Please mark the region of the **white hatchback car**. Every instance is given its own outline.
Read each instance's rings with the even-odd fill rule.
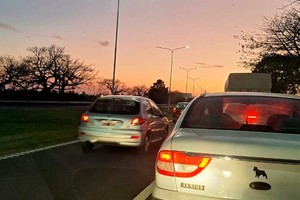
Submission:
[[[152,199],[203,199],[207,200],[218,199],[270,199],[275,200],[300,199],[300,96],[266,93],[238,92],[223,92],[225,93],[204,94],[194,99],[186,108],[180,117],[171,133],[161,146],[157,156],[155,175],[155,185],[152,195]]]
[[[165,115],[151,99],[145,97],[137,96],[113,95],[103,96],[97,99],[92,105],[81,117],[81,123],[79,127],[78,134],[79,134],[78,138],[81,142],[83,151],[88,151],[93,149],[95,143],[97,142],[115,145],[138,147],[142,147],[141,149],[147,152],[150,145],[152,143],[166,138],[168,134],[168,120]]]

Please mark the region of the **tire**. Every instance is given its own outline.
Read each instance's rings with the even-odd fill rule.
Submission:
[[[94,143],[92,143],[88,141],[84,142],[81,143],[81,147],[83,151],[84,152],[89,152],[93,151],[94,147]]]

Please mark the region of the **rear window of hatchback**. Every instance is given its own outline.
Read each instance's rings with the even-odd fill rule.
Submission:
[[[129,115],[134,115],[139,114],[140,110],[140,104],[138,101],[130,100],[119,98],[114,98],[112,99],[98,99],[93,105],[89,111],[89,112],[106,114],[110,114]]]

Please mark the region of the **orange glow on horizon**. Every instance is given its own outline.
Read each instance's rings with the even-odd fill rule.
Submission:
[[[165,86],[169,88],[171,52],[155,47],[159,46],[172,49],[188,45],[189,47],[174,52],[172,72],[172,85],[171,90],[185,93],[186,83],[186,72],[176,67],[192,68],[199,66],[199,70],[189,72],[189,78],[202,78],[194,82],[194,88],[192,80],[188,80],[188,93],[193,93],[193,88],[195,95],[203,91],[214,92],[224,91],[224,84],[230,72],[249,72],[249,70],[238,66],[239,58],[239,41],[233,37],[242,31],[247,32],[255,31],[258,25],[262,23],[264,17],[273,16],[284,4],[285,0],[266,0],[224,1],[196,1],[172,0],[160,1],[155,5],[151,0],[135,1],[129,0],[120,2],[120,12],[118,42],[116,70],[116,78],[130,87],[141,85],[151,87],[156,80],[161,79],[165,82]],[[73,59],[78,59],[93,67],[99,72],[97,76],[112,79],[114,52],[116,16],[117,3],[110,1],[92,1],[88,3],[84,1],[75,0],[71,2],[63,0],[61,2],[49,1],[45,7],[45,1],[26,2],[22,0],[6,1],[5,6],[0,6],[0,12],[10,17],[3,17],[0,28],[2,34],[0,39],[1,45],[1,54],[12,55],[16,57],[28,55],[27,48],[54,45],[64,47],[66,51]],[[17,15],[9,15],[9,10],[14,10]],[[224,67],[208,68],[202,66],[222,66]],[[39,8],[33,12],[33,8]],[[31,19],[26,21],[19,19]],[[85,87],[81,86],[80,91]],[[92,87],[87,90],[94,90]]]

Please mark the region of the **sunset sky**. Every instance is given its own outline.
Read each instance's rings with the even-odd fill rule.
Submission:
[[[189,71],[189,78],[202,78],[195,80],[195,94],[205,90],[209,92],[223,91],[225,82],[229,73],[234,72],[248,72],[248,70],[238,66],[239,56],[237,52],[239,49],[238,40],[233,37],[243,32],[254,32],[262,22],[263,17],[271,17],[280,12],[281,7],[288,4],[289,0],[120,0],[119,32],[116,73],[116,78],[123,82],[128,86],[145,85],[149,87],[158,79],[162,79],[168,88],[169,84],[171,52],[155,47],[159,46],[172,49],[187,45],[191,48],[175,50],[172,78],[172,90],[185,92],[186,80],[186,71],[179,68],[190,68],[199,67],[198,70]],[[12,55],[16,57],[28,55],[27,47],[37,47],[54,45],[64,47],[71,56],[92,65],[99,73],[99,77],[112,79],[116,22],[117,0],[1,0],[0,13],[0,55]],[[188,86],[188,92],[192,93],[193,81],[189,79]],[[207,67],[216,65],[221,67]]]

